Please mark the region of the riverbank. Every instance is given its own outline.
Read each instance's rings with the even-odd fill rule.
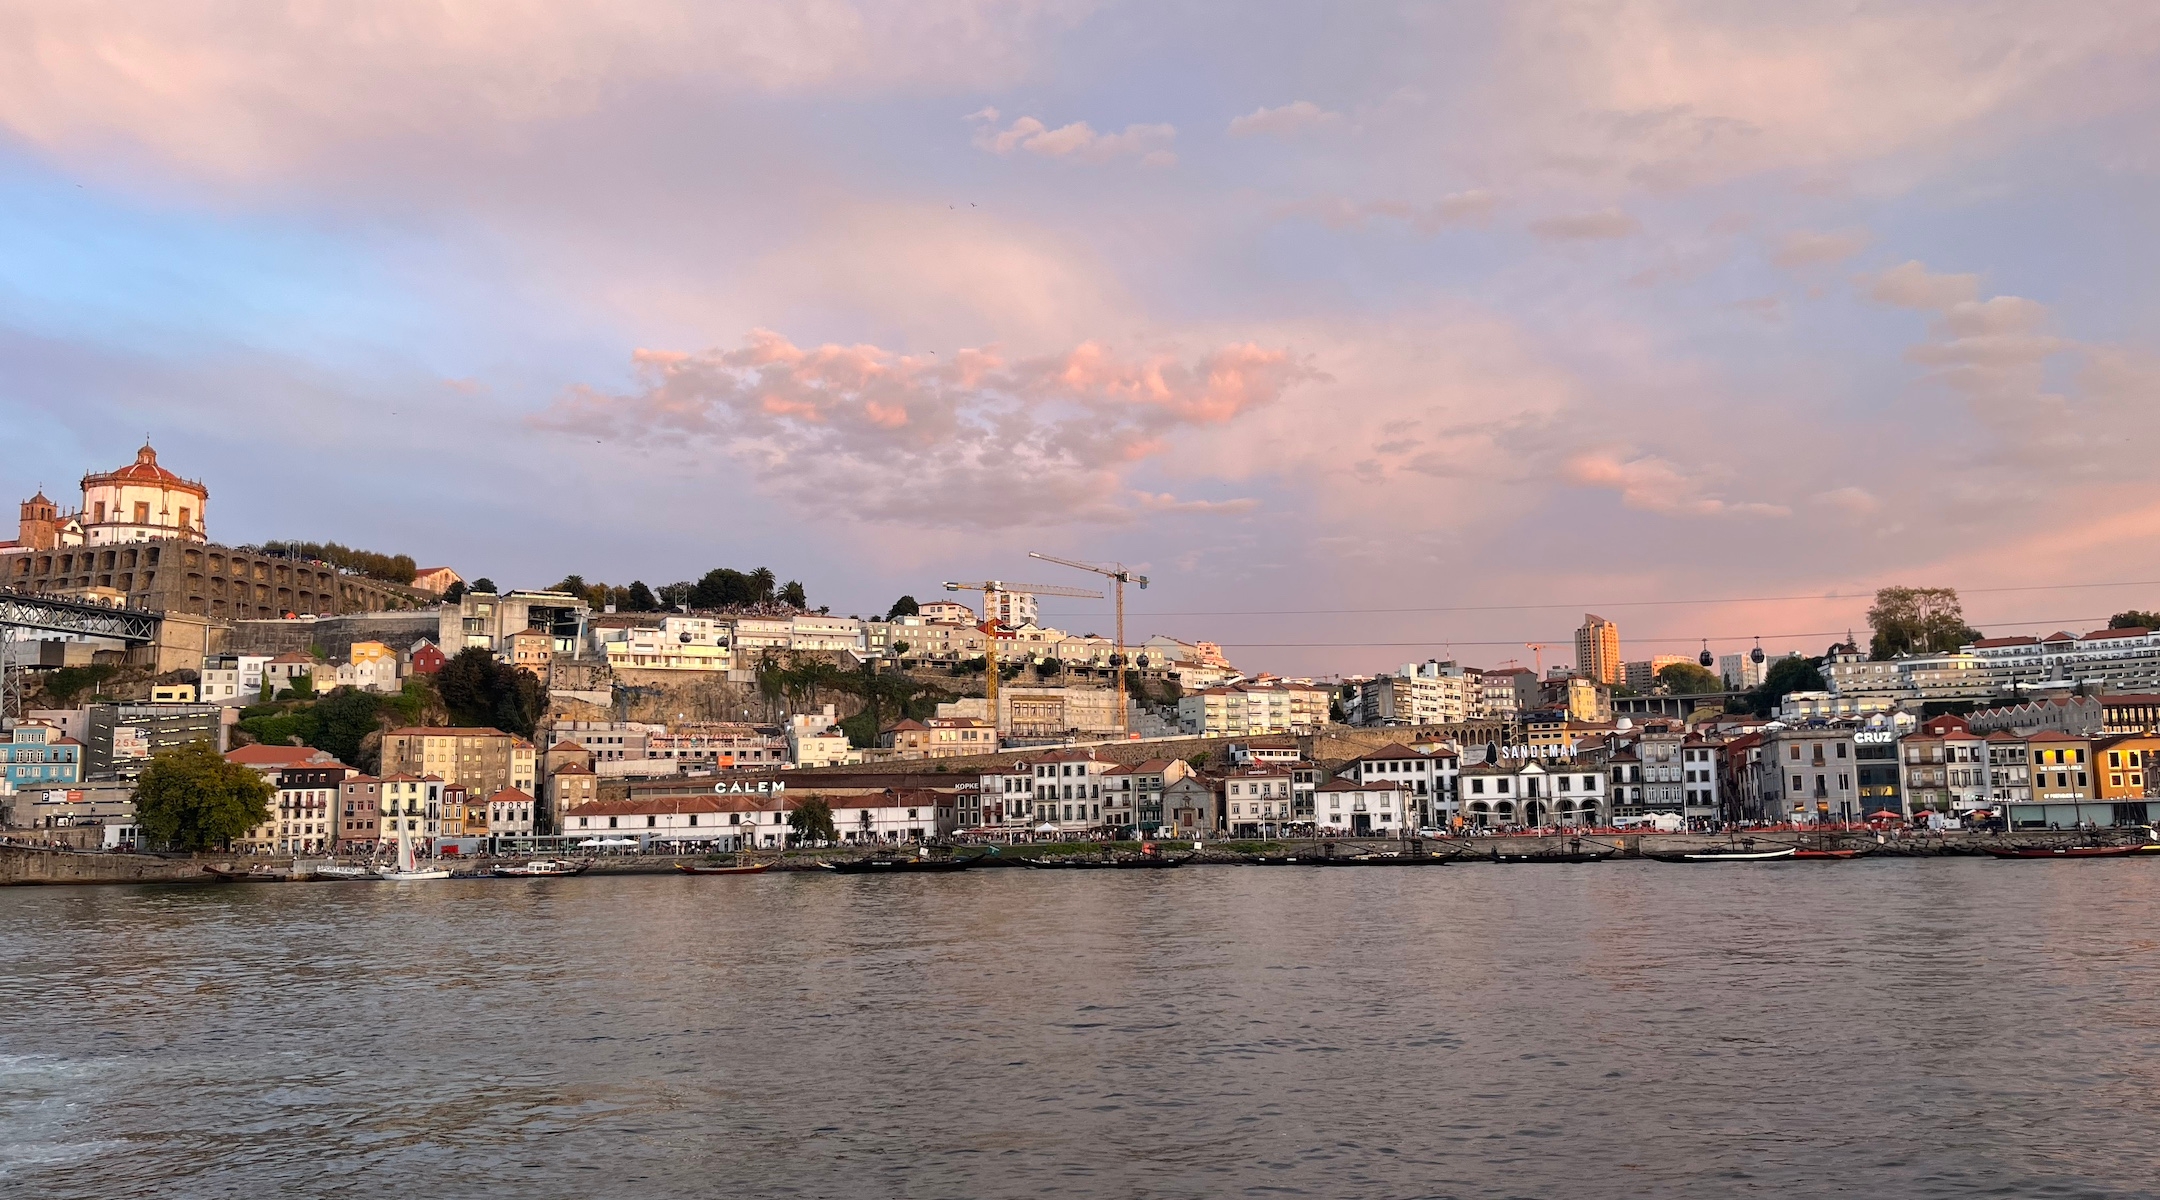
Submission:
[[[1737,841],[1723,834],[1630,833],[1597,836],[1519,835],[1405,842],[1389,839],[1230,841],[1156,842],[1157,852],[1196,865],[1245,865],[1280,856],[1424,855],[1472,864],[1494,861],[1495,855],[1558,855],[1577,851],[1608,854],[1618,860],[1731,848]],[[290,860],[228,855],[169,855],[79,851],[0,843],[0,886],[218,882],[205,867],[244,870],[257,866],[289,871]],[[2090,834],[2059,832],[2014,834],[1855,831],[1808,834],[1780,831],[1741,835],[1738,843],[1758,851],[1790,846],[1856,852],[1859,857],[1983,856],[1992,849],[2065,847],[2099,843],[2126,844],[2144,840],[2137,830],[2105,830]],[[822,862],[865,858],[880,850],[848,847],[819,850],[789,850],[780,855],[609,855],[590,860],[586,875],[646,875],[675,873],[677,864],[768,862],[773,871],[818,871]],[[1139,842],[1062,842],[1013,845],[961,845],[952,854],[980,858],[974,869],[1020,868],[1029,860],[1097,859],[1140,855]],[[439,860],[462,876],[487,876],[495,866],[527,861],[528,856]]]

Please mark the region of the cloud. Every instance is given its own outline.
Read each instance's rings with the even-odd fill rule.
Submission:
[[[1250,113],[1233,119],[1228,126],[1228,133],[1236,138],[1263,134],[1279,136],[1287,136],[1307,129],[1339,122],[1342,114],[1323,109],[1309,101],[1299,100],[1289,104],[1273,108],[1261,107]]]
[[[1974,300],[1978,293],[1979,277],[1974,274],[1933,274],[1919,261],[1911,260],[1877,274],[1861,277],[1868,297],[1878,302],[1898,307],[1925,310],[1944,310],[1962,302]]]
[[[1787,316],[1786,304],[1782,297],[1770,295],[1740,299],[1730,303],[1728,307],[1768,323],[1778,323],[1783,321]]]
[[[1123,482],[1141,463],[1162,456],[1180,433],[1225,426],[1272,403],[1313,373],[1286,353],[1247,343],[1226,345],[1190,360],[1162,354],[1131,359],[1091,341],[1062,354],[1007,362],[992,351],[960,351],[949,363],[865,345],[799,348],[776,332],[756,330],[741,348],[693,354],[643,350],[634,358],[642,386],[626,395],[579,388],[529,419],[534,428],[548,433],[604,437],[686,455],[685,468],[701,472],[714,453],[737,462],[766,490],[810,512],[939,529],[1126,522],[1135,512],[1222,513],[1249,511],[1254,501],[1191,501],[1130,488]]]
[[[1624,457],[1617,451],[1584,452],[1566,462],[1566,477],[1579,485],[1616,491],[1625,506],[1672,517],[1786,517],[1792,511],[1785,506],[1748,502],[1731,502],[1705,492],[1703,481],[1663,458],[1651,455]]]
[[[1846,486],[1814,494],[1807,498],[1810,504],[1835,510],[1854,517],[1862,517],[1874,514],[1881,508],[1881,501],[1867,489],[1856,486]]]
[[[724,4],[653,0],[630,14],[604,0],[447,5],[434,0],[376,0],[366,5],[273,4],[239,19],[224,0],[165,0],[153,5],[89,0],[70,4],[0,7],[0,127],[32,144],[104,155],[122,143],[215,177],[265,177],[336,159],[355,146],[402,142],[459,146],[498,142],[519,127],[591,114],[655,84],[698,98],[727,94],[854,95],[1004,86],[1025,74],[1039,40],[1075,19],[1069,4],[1009,6],[990,0],[753,0]]]
[[[1610,210],[1547,218],[1531,222],[1529,228],[1534,236],[1551,241],[1617,239],[1629,237],[1641,232],[1641,225],[1634,217],[1622,211]]]
[[[1022,116],[1003,129],[996,128],[997,111],[991,107],[966,118],[979,126],[972,140],[977,148],[1003,156],[1020,150],[1050,158],[1071,158],[1079,161],[1102,162],[1121,157],[1138,157],[1145,166],[1169,166],[1177,161],[1170,148],[1176,137],[1175,127],[1167,124],[1132,124],[1119,133],[1101,134],[1083,120],[1052,129],[1035,117]]]
[[[1195,500],[1182,500],[1170,493],[1150,493],[1136,490],[1131,496],[1140,509],[1156,513],[1188,513],[1218,515],[1241,514],[1256,510],[1261,503],[1255,498],[1237,498],[1221,501]]]
[[[1776,265],[1789,269],[1806,266],[1840,263],[1856,255],[1870,243],[1871,236],[1866,230],[1854,229],[1829,232],[1798,230],[1787,233],[1780,238],[1771,259]]]
[[[1384,199],[1360,203],[1339,197],[1310,200],[1285,206],[1277,211],[1285,215],[1308,216],[1334,229],[1362,228],[1375,219],[1382,218],[1404,222],[1420,234],[1430,235],[1455,226],[1487,223],[1501,199],[1488,189],[1472,189],[1448,194],[1433,202],[1423,203]]]

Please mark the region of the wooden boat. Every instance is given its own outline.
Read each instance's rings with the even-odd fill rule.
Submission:
[[[941,873],[962,871],[973,865],[981,855],[964,858],[931,859],[927,858],[872,858],[836,861],[822,861],[817,865],[826,870],[843,874],[862,874]]]
[[[678,862],[674,865],[676,870],[683,873],[695,875],[742,875],[762,873],[770,869],[774,863],[769,861],[760,863],[737,865],[700,865]]]
[[[1178,858],[1171,858],[1148,855],[1124,858],[1039,860],[1030,858],[1019,858],[1014,860],[1026,867],[1039,870],[1126,870],[1169,869],[1181,866],[1196,855],[1189,854]]]
[[[1757,850],[1750,848],[1736,848],[1670,853],[1645,854],[1644,857],[1663,862],[1676,863],[1736,862],[1765,861],[1793,858],[1797,852],[1795,847],[1787,846],[1769,850]]]
[[[1612,851],[1568,851],[1504,852],[1495,847],[1489,857],[1491,862],[1503,864],[1570,864],[1602,862],[1614,855]]]
[[[1427,855],[1404,855],[1358,854],[1345,856],[1307,856],[1295,860],[1302,865],[1328,867],[1415,867],[1444,865],[1451,860],[1447,856]]]
[[[549,878],[575,876],[587,870],[592,864],[583,860],[534,859],[522,864],[504,864],[495,866],[491,873],[498,877],[533,878]]]
[[[2025,860],[2118,857],[2147,853],[2151,843],[2114,846],[2036,847],[1985,848],[1986,853],[1998,859],[2013,860]]]
[[[1842,849],[1830,849],[1801,847],[1796,849],[1792,857],[1797,860],[1818,861],[1842,861],[1864,856],[1867,852],[1858,848]]]
[[[222,881],[234,882],[273,883],[292,882],[295,877],[290,873],[262,866],[258,866],[242,869],[205,864],[203,871]]]

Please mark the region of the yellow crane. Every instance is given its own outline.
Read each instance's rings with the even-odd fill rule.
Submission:
[[[990,722],[994,731],[998,728],[998,698],[999,672],[996,651],[998,621],[994,611],[997,594],[1015,592],[1085,599],[1102,599],[1102,592],[1044,584],[1012,583],[996,580],[987,580],[980,582],[944,582],[946,591],[978,591],[984,594],[985,656],[986,692]]]
[[[1029,557],[1104,576],[1115,582],[1116,612],[1116,643],[1113,655],[1116,679],[1118,732],[1123,735],[1129,732],[1127,707],[1126,656],[1124,632],[1124,587],[1129,581],[1144,590],[1149,582],[1146,576],[1136,574],[1121,563],[1095,564],[1070,560],[1031,551]]]

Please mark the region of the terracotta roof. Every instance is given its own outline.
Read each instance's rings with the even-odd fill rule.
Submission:
[[[1159,773],[1167,769],[1177,760],[1163,759],[1152,759],[1115,767],[1104,773],[1109,775],[1132,774],[1146,774]]]
[[[1325,792],[1366,791],[1400,791],[1404,788],[1400,784],[1375,781],[1362,784],[1348,779],[1335,779],[1317,786],[1316,791]]]
[[[233,749],[224,756],[228,762],[249,766],[278,766],[307,762],[313,760],[334,761],[327,753],[311,747],[258,744]]]
[[[781,796],[721,795],[701,795],[653,797],[644,799],[600,800],[580,805],[563,815],[563,819],[615,816],[673,815],[695,813],[748,813],[790,809],[800,802],[794,798]]]
[[[1408,759],[1423,758],[1427,756],[1407,746],[1397,743],[1391,743],[1361,756],[1351,761],[1358,762],[1385,759]]]
[[[557,776],[568,775],[592,775],[596,772],[582,764],[573,762],[560,767],[553,774]]]
[[[2026,736],[2025,740],[2029,742],[2042,741],[2082,742],[2090,740],[2086,736],[2075,735],[2053,730],[2046,730],[2036,732]]]
[[[85,488],[104,483],[121,483],[150,484],[192,492],[202,497],[207,498],[207,488],[200,483],[185,479],[158,465],[156,451],[147,442],[137,453],[134,462],[114,471],[85,476],[81,483]]]
[[[315,665],[316,661],[312,656],[295,651],[281,654],[269,660],[270,664],[302,664]]]
[[[2128,627],[2124,628],[2099,630],[2087,634],[2079,640],[2103,640],[2117,638],[2132,638],[2148,636],[2152,631],[2143,627]]]
[[[2008,637],[1986,638],[1977,640],[1970,644],[1976,648],[1991,648],[2018,645],[2029,645],[2038,644],[2038,639],[2028,636]]]
[[[575,752],[588,752],[587,748],[578,743],[570,741],[559,741],[547,749],[550,754],[560,751]]]
[[[513,788],[502,789],[488,798],[489,802],[501,801],[506,802],[532,802],[533,797],[519,789]]]

